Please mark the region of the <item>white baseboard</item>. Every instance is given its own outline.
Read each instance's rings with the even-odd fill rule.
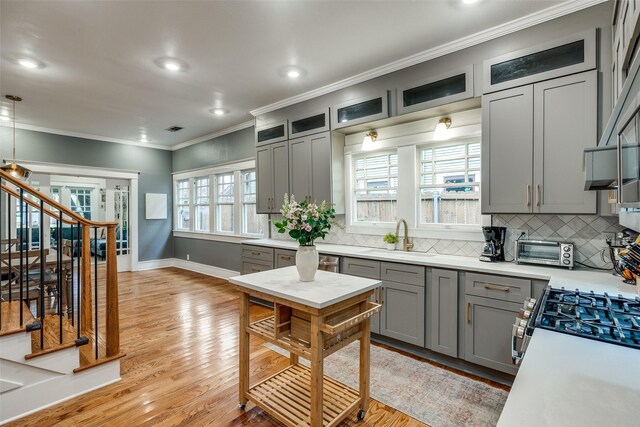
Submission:
[[[174,258],[173,260],[174,262],[173,266],[184,269],[219,278],[227,279],[231,277],[239,275],[240,273],[236,271],[229,270],[222,268],[203,264]]]
[[[174,258],[165,258],[167,259],[162,259],[146,261],[139,261],[137,271],[147,270],[164,268],[173,267],[174,265]]]

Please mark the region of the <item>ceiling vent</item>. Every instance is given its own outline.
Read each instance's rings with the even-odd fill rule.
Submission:
[[[177,126],[172,126],[164,130],[171,132],[175,132],[179,131],[183,129],[183,127]]]

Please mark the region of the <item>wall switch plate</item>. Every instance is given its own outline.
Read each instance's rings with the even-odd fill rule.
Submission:
[[[189,261],[190,259],[190,254],[187,254],[186,256],[186,260]]]
[[[616,234],[617,233],[611,232],[602,232],[601,234],[603,243],[607,244],[609,241],[611,244],[615,244]]]
[[[518,240],[522,239],[524,240],[528,239],[528,230],[526,229],[514,229],[512,232],[512,233],[514,240]]]

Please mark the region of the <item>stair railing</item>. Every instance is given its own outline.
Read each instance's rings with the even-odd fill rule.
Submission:
[[[87,219],[22,181],[0,170],[0,279],[2,286],[0,290],[0,334],[39,330],[40,351],[46,352],[44,334],[56,334],[60,345],[84,345],[91,340],[95,348],[88,365],[120,357],[117,264],[116,222],[95,222]],[[103,278],[99,277],[98,254],[98,229],[106,229],[106,252]],[[55,225],[55,231],[51,237],[55,238],[56,248],[55,252],[48,250],[45,243],[44,222],[45,214]],[[69,344],[63,329],[64,323],[70,323],[76,330],[75,340]],[[54,314],[48,313],[44,306],[46,293],[55,294]],[[64,240],[63,227],[70,231],[69,238]],[[36,301],[36,311],[31,311],[31,302]],[[32,223],[40,228],[34,235]],[[52,316],[57,316],[57,322],[48,322]],[[38,241],[37,249],[33,241],[36,236]],[[16,216],[11,207],[16,204]],[[92,248],[94,256],[92,273]],[[25,307],[31,312],[26,314]]]

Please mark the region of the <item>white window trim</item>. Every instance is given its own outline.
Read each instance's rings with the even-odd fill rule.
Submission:
[[[419,185],[418,148],[433,141],[430,137],[426,138],[424,134],[410,135],[380,141],[380,152],[387,151],[395,147],[398,153],[398,177],[399,181],[397,205],[398,217],[406,220],[409,227],[409,237],[456,240],[477,241],[484,241],[480,226],[491,225],[491,215],[481,215],[481,225],[419,224],[419,212],[418,199],[420,190]],[[345,202],[347,207],[345,216],[347,233],[369,234],[382,236],[389,232],[395,232],[396,224],[388,223],[355,223],[352,212],[355,197],[353,192],[355,183],[354,174],[353,157],[362,153],[358,146],[351,146],[345,149]],[[468,126],[470,135],[458,135],[447,142],[466,141],[478,138],[477,132],[479,125]]]
[[[243,233],[241,221],[242,210],[241,189],[241,172],[251,169],[255,169],[257,163],[252,159],[213,167],[182,172],[173,174],[173,183],[174,201],[173,205],[174,219],[172,226],[174,237],[196,238],[197,239],[235,242],[250,239],[264,238],[268,229],[268,219],[263,222],[264,235]],[[216,232],[217,180],[217,175],[223,174],[234,172],[234,233]],[[210,201],[209,205],[210,213],[209,232],[195,231],[194,211],[193,186],[193,179],[209,176],[210,182]],[[176,197],[176,181],[188,179],[190,183],[190,225],[190,229],[176,229],[177,208]]]

